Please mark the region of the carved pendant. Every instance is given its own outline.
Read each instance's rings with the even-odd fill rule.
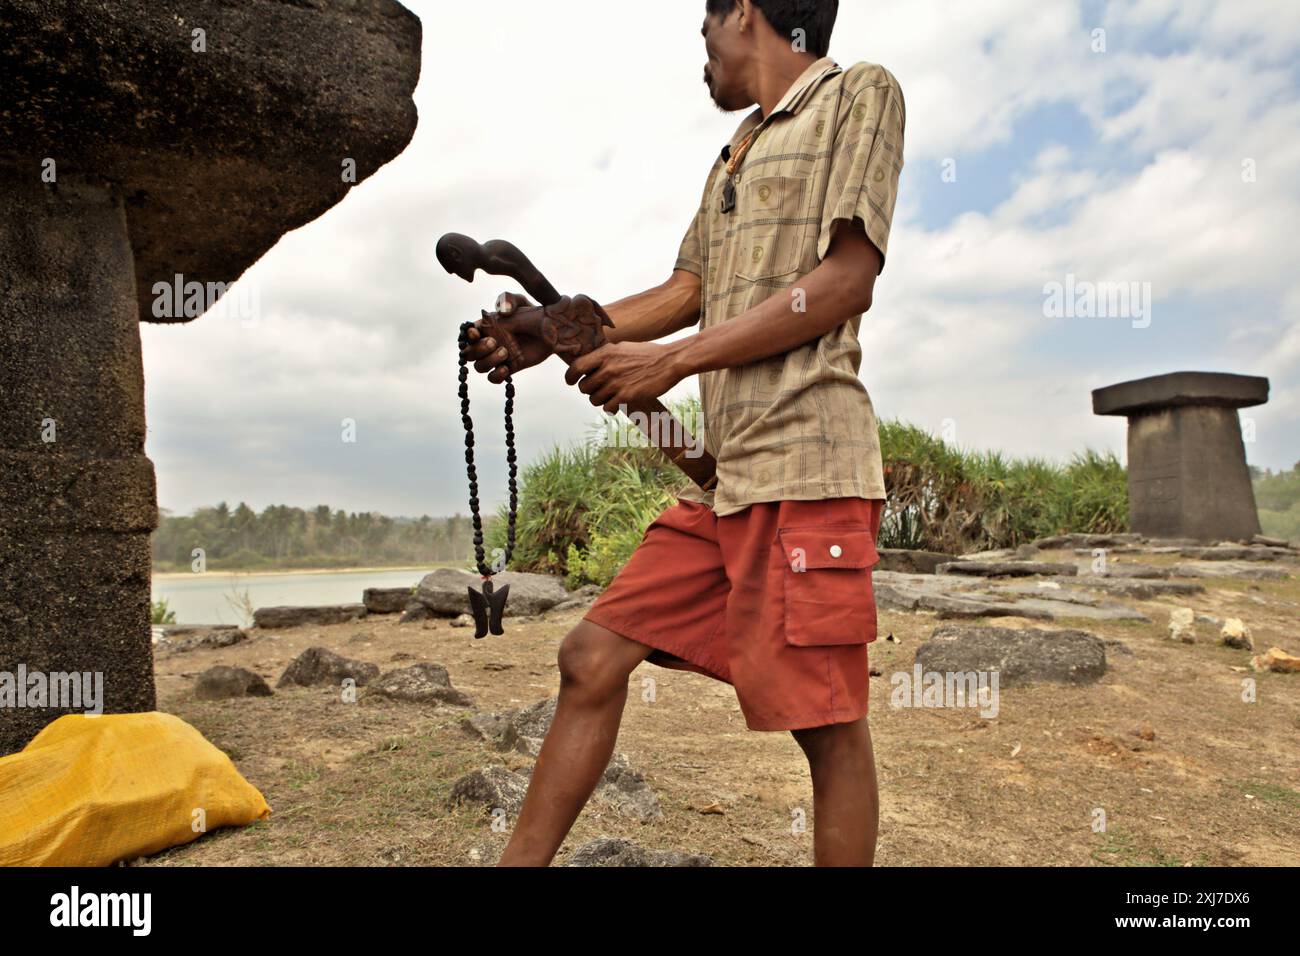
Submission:
[[[504,635],[502,620],[510,586],[506,585],[495,592],[491,580],[486,580],[481,594],[472,587],[468,589],[469,602],[475,623],[475,638],[481,638],[490,632],[495,635]]]
[[[725,214],[731,213],[736,207],[736,190],[734,184],[729,177],[723,188],[723,194],[721,206],[721,212]]]

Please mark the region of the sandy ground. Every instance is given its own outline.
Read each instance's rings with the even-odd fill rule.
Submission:
[[[1300,865],[1300,676],[1250,671],[1250,652],[1223,647],[1207,627],[1193,646],[1166,637],[1172,600],[1134,603],[1152,618],[1152,624],[1066,624],[1122,641],[1131,653],[1110,649],[1106,677],[1091,686],[1002,688],[998,716],[986,720],[974,709],[890,708],[890,674],[911,669],[916,649],[939,623],[933,614],[880,611],[880,637],[872,646],[871,724],[882,800],[877,865]],[[493,762],[524,768],[530,757],[492,752],[461,728],[466,709],[395,703],[371,696],[345,704],[336,688],[277,690],[273,697],[211,702],[194,699],[194,676],[216,663],[248,667],[273,684],[299,652],[317,644],[388,669],[423,661],[441,663],[484,712],[528,705],[557,693],[556,649],[580,610],[509,622],[506,636],[480,640],[444,621],[399,626],[391,615],[336,626],[262,632],[231,648],[158,655],[159,707],[186,719],[228,754],[273,807],[269,819],[242,829],[226,829],[144,861],[150,865],[474,865],[494,862],[507,840],[480,807],[444,805],[456,777]],[[699,675],[644,665],[633,674],[618,746],[659,794],[663,821],[640,824],[593,803],[585,809],[558,858],[597,835],[626,836],[645,846],[708,853],[721,865],[809,865],[812,861],[812,793],[807,765],[790,734],[749,732],[729,687]],[[1281,582],[1205,581],[1207,592],[1180,603],[1219,617],[1241,617],[1251,628],[1259,653],[1274,645],[1300,655],[1300,579]],[[1257,701],[1243,702],[1243,679],[1255,679]],[[1045,626],[1009,617],[987,622],[1005,626]],[[1102,810],[1105,832],[1094,830]]]

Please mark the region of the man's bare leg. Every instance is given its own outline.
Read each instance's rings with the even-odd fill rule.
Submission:
[[[522,809],[499,866],[548,866],[603,774],[613,753],[627,694],[628,676],[653,650],[585,620],[570,631],[561,644],[558,659],[561,681],[555,716],[540,751]]]
[[[791,732],[808,757],[814,793],[814,861],[817,866],[873,866],[877,837],[879,807],[875,767],[869,726],[865,717],[856,721]]]

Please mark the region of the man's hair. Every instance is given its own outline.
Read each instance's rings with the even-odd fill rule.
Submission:
[[[827,55],[838,11],[839,0],[751,0],[754,6],[762,11],[766,19],[777,33],[792,40],[796,38],[795,30],[802,30],[807,52],[820,57]],[[735,8],[737,0],[706,0],[706,13],[726,18]]]

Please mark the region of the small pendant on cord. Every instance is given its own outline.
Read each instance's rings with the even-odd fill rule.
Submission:
[[[504,635],[502,620],[510,585],[503,586],[499,591],[494,591],[491,579],[485,579],[482,593],[475,591],[472,587],[468,588],[469,601],[475,622],[475,638],[482,638],[489,632],[495,635]]]
[[[729,177],[723,188],[723,196],[721,206],[721,212],[725,214],[731,213],[736,208],[736,190],[734,185]]]

